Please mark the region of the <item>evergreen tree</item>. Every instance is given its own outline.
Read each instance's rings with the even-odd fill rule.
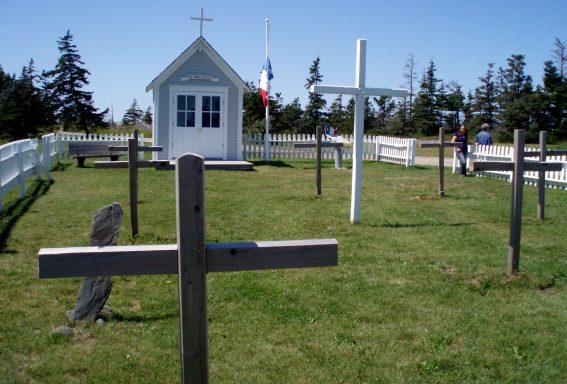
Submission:
[[[444,103],[443,108],[445,112],[444,116],[445,124],[449,129],[453,131],[460,127],[464,113],[465,101],[465,97],[462,90],[462,86],[454,80],[445,87],[447,92],[443,100]]]
[[[348,127],[347,112],[345,107],[342,102],[342,95],[337,95],[335,99],[331,104],[329,108],[328,121],[334,129],[338,129],[341,134],[351,131],[352,126],[349,131]]]
[[[153,118],[152,107],[150,106],[148,106],[146,110],[142,119],[144,123],[151,126],[153,122]]]
[[[244,108],[243,123],[244,129],[247,133],[257,133],[264,132],[265,128],[265,108],[262,99],[253,82],[246,82],[252,92],[244,94],[243,104]]]
[[[35,69],[33,60],[30,60],[29,65],[23,67],[20,77],[17,79],[4,73],[0,67],[0,131],[1,135],[9,139],[19,139],[37,136],[41,129],[46,127],[53,122],[52,114],[48,107],[43,93],[36,84],[38,81],[38,76]]]
[[[125,125],[135,124],[139,121],[141,121],[144,116],[144,112],[138,107],[137,101],[134,97],[134,99],[131,105],[127,110],[124,115],[122,120]]]
[[[324,122],[324,114],[322,111],[326,106],[326,101],[323,97],[322,94],[309,92],[309,100],[306,106],[301,126],[301,132],[304,133],[314,134],[317,126],[323,126]],[[306,80],[305,88],[309,90],[311,86],[319,84],[322,80],[323,76],[320,72],[320,59],[318,56],[312,63],[309,69],[309,76]]]
[[[375,130],[377,125],[376,118],[376,111],[374,108],[370,98],[367,96],[365,96],[364,101],[364,133],[369,133]]]
[[[66,131],[73,126],[85,131],[88,135],[90,127],[101,126],[107,126],[104,120],[104,115],[109,111],[98,112],[98,109],[94,107],[92,97],[92,92],[83,91],[82,88],[89,83],[87,78],[90,72],[81,66],[84,65],[79,54],[76,46],[73,42],[73,37],[68,30],[66,35],[58,40],[58,48],[61,55],[54,70],[46,72],[43,75],[49,80],[46,85],[46,89],[49,93],[55,109],[57,118]]]
[[[556,38],[554,44],[556,48],[553,53],[554,62],[549,61],[545,63],[543,83],[544,83],[544,94],[548,101],[548,106],[550,117],[550,130],[557,139],[563,140],[567,139],[567,72],[566,74],[567,51],[565,43]]]
[[[546,129],[552,135],[559,138],[562,136],[561,127],[561,123],[563,119],[563,113],[566,105],[564,99],[565,95],[562,95],[562,88],[564,88],[564,81],[559,74],[558,70],[552,61],[546,61],[544,64],[544,70],[543,83],[544,87],[542,96],[546,102],[546,110],[548,117],[548,125]]]
[[[300,128],[303,111],[300,103],[299,98],[295,98],[291,103],[285,105],[282,109],[279,123],[281,127],[281,131],[285,133],[297,133]]]
[[[379,133],[386,133],[388,130],[388,126],[390,121],[393,117],[396,109],[396,102],[390,97],[382,96],[378,98],[374,97],[373,99],[377,106],[376,117],[376,127]]]
[[[487,123],[493,127],[497,124],[497,86],[494,79],[494,63],[488,63],[488,69],[484,76],[478,78],[480,79],[481,85],[475,89],[475,99],[476,103],[473,107],[474,112],[477,114],[474,126],[479,126],[483,123]]]
[[[506,92],[501,95],[502,103],[502,111],[501,115],[502,123],[502,131],[499,133],[502,139],[510,140],[514,129],[526,129],[526,141],[537,141],[539,128],[535,116],[537,103],[534,102],[532,80],[530,76],[525,74],[524,70],[525,66],[524,55],[518,54],[513,54],[507,60],[508,66],[503,72],[503,79],[505,83]]]
[[[443,93],[442,90],[441,80],[436,78],[435,74],[436,70],[434,62],[431,60],[429,66],[424,73],[420,82],[420,89],[415,102],[413,121],[416,128],[420,132],[425,135],[436,135],[440,122],[439,100]]]

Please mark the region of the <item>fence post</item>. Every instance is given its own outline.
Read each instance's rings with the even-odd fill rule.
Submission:
[[[20,194],[20,198],[25,197],[25,180],[23,172],[23,164],[22,143],[20,142],[18,143],[17,143],[15,147],[16,151],[16,158],[18,170],[18,177],[17,175],[18,181]]]
[[[42,166],[43,172],[49,181],[53,180],[50,174],[51,166],[51,156],[54,144],[57,142],[54,139],[57,137],[54,135],[46,135],[42,137],[42,144],[43,142],[42,149],[43,150],[42,157],[43,157]]]
[[[378,136],[376,136],[376,147],[375,151],[376,153],[375,155],[376,159],[375,159],[377,163],[380,159],[381,145],[380,137]]]
[[[3,202],[3,196],[4,190],[2,187],[2,154],[1,145],[0,148],[0,213],[3,212],[3,205],[2,200]]]

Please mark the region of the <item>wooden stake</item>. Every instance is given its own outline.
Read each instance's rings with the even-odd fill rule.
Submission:
[[[199,156],[189,154],[180,157],[177,161],[176,170],[177,223],[178,270],[179,278],[180,320],[181,355],[181,369],[182,383],[208,383],[207,308],[206,302],[207,297],[206,270],[204,184],[204,159]]]
[[[540,220],[543,220],[545,215],[545,171],[541,169],[538,173],[538,196],[537,215]],[[540,153],[539,160],[541,162],[546,162],[546,147],[547,131],[540,131],[539,140],[539,149]]]
[[[316,182],[316,193],[318,196],[321,195],[321,132],[321,127],[317,125],[316,130],[316,151],[317,161]]]
[[[522,202],[524,177],[523,178],[524,167],[525,130],[518,129],[514,131],[513,175],[512,186],[511,215],[508,260],[508,275],[515,275],[519,270],[520,250],[521,228]]]

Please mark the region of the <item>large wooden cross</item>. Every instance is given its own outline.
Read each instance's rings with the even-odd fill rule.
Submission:
[[[316,148],[316,195],[321,195],[322,190],[321,183],[321,171],[322,163],[321,156],[321,151],[323,147],[330,147],[335,148],[335,168],[339,169],[342,168],[342,151],[343,143],[335,142],[322,142],[321,138],[322,134],[321,127],[317,125],[316,130],[316,143],[309,142],[297,143],[294,144],[294,148]]]
[[[525,157],[539,157],[539,162],[545,162],[547,156],[560,156],[567,155],[567,150],[547,150],[546,146],[547,136],[547,131],[540,131],[539,138],[539,150],[535,151],[525,152]],[[537,214],[539,219],[543,221],[545,214],[545,170],[542,169],[538,171],[538,193]]]
[[[133,138],[128,139],[128,146],[110,146],[109,150],[119,152],[128,152],[128,161],[95,161],[95,168],[101,169],[116,168],[128,168],[129,172],[129,189],[130,207],[131,229],[132,238],[139,233],[138,218],[138,168],[147,167],[156,167],[156,163],[142,160],[138,160],[138,151],[162,151],[162,147],[158,146],[138,146],[138,131],[135,129]]]
[[[511,201],[510,224],[509,249],[508,256],[508,275],[511,276],[516,274],[519,270],[520,250],[521,228],[522,204],[524,177],[524,171],[537,171],[541,172],[562,170],[562,163],[557,162],[525,161],[525,130],[521,129],[514,130],[514,141],[513,162],[485,161],[473,161],[470,165],[471,170],[476,171],[512,171],[512,196]]]
[[[351,197],[351,206],[350,219],[353,224],[360,223],[360,209],[362,178],[363,143],[365,96],[407,97],[407,90],[399,89],[375,88],[367,88],[365,84],[366,70],[366,39],[357,39],[357,45],[356,70],[356,77],[355,86],[313,85],[312,85],[309,91],[313,93],[330,94],[347,94],[354,95],[355,103],[353,162],[353,167]]]
[[[178,273],[179,285],[181,374],[182,383],[208,383],[207,289],[206,273],[217,272],[269,269],[334,266],[338,265],[338,242],[334,239],[299,240],[232,243],[206,243],[205,229],[204,180],[204,159],[198,155],[187,154],[176,159],[177,244],[99,247],[47,248],[39,250],[39,278],[55,278],[76,276],[166,274]]]
[[[445,197],[444,180],[444,157],[445,147],[456,147],[461,145],[462,143],[446,141],[444,139],[445,131],[443,127],[439,127],[439,137],[437,142],[432,141],[430,142],[424,142],[420,143],[420,148],[438,148],[439,170],[438,169],[439,179],[439,197]]]

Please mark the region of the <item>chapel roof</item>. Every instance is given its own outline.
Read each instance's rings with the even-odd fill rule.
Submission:
[[[201,51],[205,52],[213,61],[227,76],[231,81],[244,90],[244,92],[251,92],[250,88],[226,61],[220,55],[204,37],[200,36],[167,67],[146,87],[146,93],[157,87],[173,74],[184,63],[194,54]]]

